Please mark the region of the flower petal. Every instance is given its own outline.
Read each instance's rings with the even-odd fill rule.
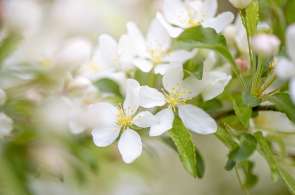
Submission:
[[[179,26],[180,27],[185,28],[188,23],[189,19],[189,15],[184,3],[180,0],[164,0],[162,11],[163,9],[163,14],[168,22],[173,25]]]
[[[292,79],[289,85],[289,89],[291,98],[295,104],[295,79]]]
[[[181,28],[175,27],[169,24],[165,19],[162,14],[158,13],[157,14],[157,18],[159,21],[167,31],[170,36],[170,37],[175,38],[179,36],[183,31],[183,29]]]
[[[217,125],[214,119],[209,116],[206,112],[199,108],[192,105],[179,105],[178,108],[179,117],[180,117],[185,127],[196,133],[205,134],[211,134],[216,132],[217,130]]]
[[[5,136],[9,135],[13,128],[13,123],[12,119],[5,114],[1,112],[0,115],[0,138],[1,136]]]
[[[140,100],[140,106],[144,107],[145,108],[152,108],[158,106],[163,106],[165,103],[165,98],[163,94],[159,91],[156,89],[146,86],[142,86],[140,89],[140,94],[139,92]]]
[[[170,92],[177,87],[179,87],[181,84],[183,77],[183,70],[181,65],[174,67],[167,70],[163,77],[163,87],[169,92]]]
[[[219,71],[212,71],[207,73],[206,74],[204,80],[205,85],[206,85],[203,92],[202,93],[203,99],[207,101],[208,100],[210,100],[219,95],[224,91],[224,89],[231,79],[231,76],[226,74],[226,73]]]
[[[141,112],[134,117],[133,122],[136,126],[143,128],[151,127],[155,122],[155,118],[153,114],[152,113],[148,111],[143,111],[145,112]]]
[[[289,79],[295,76],[295,64],[288,60],[289,59],[284,58],[280,58],[279,60],[278,58],[278,63],[276,67],[275,68],[276,74],[282,79]]]
[[[104,147],[109,145],[113,143],[119,135],[120,131],[120,128],[117,126],[108,126],[110,127],[95,128],[92,132],[92,136],[94,144],[99,147]]]
[[[128,79],[127,82],[126,91],[126,95],[125,100],[123,104],[123,108],[125,112],[125,114],[129,115],[133,115],[137,110],[139,106],[139,96],[140,86],[139,84],[136,80],[132,79]]]
[[[130,21],[127,25],[128,35],[130,38],[130,45],[131,43],[134,50],[135,53],[136,51],[136,55],[143,57],[147,56],[147,50],[145,40],[141,32],[135,23],[131,22]]]
[[[185,50],[176,50],[174,51],[173,51],[169,53],[163,58],[163,61],[168,62],[175,62],[173,63],[177,62],[181,64],[183,63],[194,56],[196,53],[196,51],[194,50],[190,52]]]
[[[159,21],[156,17],[152,22],[149,28],[147,35],[147,44],[149,49],[156,50],[165,51],[169,49],[171,43],[171,39],[168,34],[167,31]]]
[[[118,46],[117,42],[114,38],[109,35],[105,34],[104,34],[99,37],[99,50],[102,57],[105,62],[110,66],[114,66],[114,64],[116,60],[118,57]]]
[[[294,24],[290,26],[289,26],[287,30],[287,48],[288,54],[292,60],[293,63],[295,63],[295,24]]]
[[[116,124],[117,118],[117,114],[118,110],[116,107],[109,103],[96,103],[98,104],[93,104],[88,106],[87,109],[87,113],[88,119],[87,117],[88,124],[91,124],[91,126],[95,124],[97,127],[114,126],[112,125]],[[97,113],[97,115],[96,119],[93,119],[94,113]],[[91,115],[93,117],[88,117]]]
[[[234,15],[230,12],[224,12],[220,14],[217,17],[208,19],[203,22],[202,25],[203,27],[207,27],[214,28],[218,34],[219,33],[222,32],[225,28],[227,26],[232,23],[234,19]]]
[[[118,148],[124,162],[129,164],[130,163],[131,163],[137,158],[141,155],[142,151],[142,142],[140,137],[138,133],[131,129],[127,129],[122,134],[118,143]]]
[[[152,70],[153,66],[152,62],[149,60],[142,58],[135,58],[132,63],[138,68],[142,71],[145,72],[150,72]]]
[[[181,83],[181,88],[184,92],[183,93],[182,98],[186,99],[190,99],[197,96],[198,95],[203,91],[206,86],[202,80],[199,80],[193,76],[191,76],[187,78]]]
[[[155,116],[156,123],[152,126],[151,126],[149,134],[151,136],[157,136],[161,135],[172,128],[173,127],[174,115],[173,110],[172,112],[171,108],[166,108],[168,109],[164,109],[157,113]]]

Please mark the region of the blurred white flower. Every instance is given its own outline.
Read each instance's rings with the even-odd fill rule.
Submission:
[[[172,128],[174,119],[174,113],[178,108],[178,114],[183,122],[185,127],[196,133],[205,134],[210,134],[216,132],[217,128],[217,125],[213,118],[210,117],[206,112],[199,108],[190,104],[188,104],[185,102],[198,95],[203,91],[205,86],[203,81],[197,79],[191,76],[184,80],[183,79],[183,72],[182,67],[175,67],[168,70],[164,75],[162,80],[165,91],[162,93],[156,89],[147,86],[143,86],[140,90],[140,106],[147,108],[151,108],[157,106],[162,106],[167,105],[167,107],[162,110],[155,115],[153,120],[148,123],[150,128],[150,136],[157,136],[162,134]]]
[[[252,1],[253,0],[229,0],[230,3],[235,7],[239,9],[244,9],[248,7]]]
[[[15,31],[19,33],[21,33],[26,36],[28,36],[32,35],[38,31],[41,25],[42,21],[43,14],[42,12],[42,8],[38,1],[34,0],[21,0],[23,1],[15,0],[4,0],[3,7],[3,17],[4,23],[9,30]]]
[[[278,63],[276,67],[276,72],[278,76],[282,79],[290,79],[290,81],[289,88],[291,97],[295,104],[295,24],[292,25],[287,28],[286,42],[287,48],[287,53],[289,57],[289,59],[287,58],[281,57],[278,59]]]
[[[99,147],[104,147],[109,145],[113,143],[119,136],[122,130],[122,135],[120,136],[118,144],[118,148],[124,162],[129,163],[133,162],[135,159],[139,157],[142,152],[142,142],[140,137],[138,133],[132,129],[132,126],[135,125],[139,127],[146,128],[147,126],[146,121],[152,120],[152,114],[146,111],[135,115],[139,107],[139,96],[140,86],[138,82],[132,79],[128,79],[127,84],[126,97],[122,107],[117,108],[111,104],[107,103],[99,103],[96,105],[98,110],[100,110],[99,114],[100,126],[95,128],[92,132],[93,140],[95,144]]]
[[[169,35],[158,19],[154,19],[150,25],[145,39],[135,23],[127,23],[128,33],[129,38],[130,36],[131,43],[129,43],[133,45],[133,52],[131,52],[134,56],[133,55],[132,63],[137,67],[144,72],[150,72],[152,69],[156,73],[164,74],[169,67],[173,66],[173,64],[181,64],[193,56],[195,52],[190,52],[183,50],[177,50],[173,51],[170,50],[171,44],[171,39]]]
[[[251,43],[253,50],[256,54],[266,57],[270,57],[275,55],[279,51],[280,41],[275,35],[267,34],[259,34],[257,35],[256,35],[252,38]]]
[[[130,47],[130,41],[126,35],[121,36],[120,40],[117,42],[114,38],[107,34],[99,35],[98,41],[98,45],[95,49],[90,59],[79,68],[79,74],[91,80],[96,80],[102,77],[113,77],[116,73],[121,72],[125,72],[129,70],[133,67],[131,63],[132,56]]]
[[[5,114],[1,112],[0,115],[0,137],[6,136],[10,134],[13,129],[13,123],[12,119]]]
[[[240,53],[245,56],[248,56],[249,49],[247,38],[247,34],[245,29],[243,25],[240,17],[238,16],[236,19],[235,23],[227,26],[224,30],[223,33],[230,47],[233,51],[235,53]],[[238,51],[235,50],[238,49]]]
[[[92,46],[90,42],[86,39],[81,37],[77,37],[66,40],[66,41],[63,46],[57,54],[56,59],[56,63],[62,66],[66,67],[70,69],[74,69],[86,62],[90,57]]]
[[[7,98],[6,95],[5,91],[0,88],[0,106],[4,104],[5,103]]]
[[[217,10],[217,0],[196,0],[192,1],[186,0],[185,1],[179,0],[164,0],[162,9],[162,13],[158,13],[157,17],[166,29],[171,37],[175,37],[179,36],[183,31],[184,29],[189,28],[195,26],[202,25],[203,27],[207,27],[214,28],[218,33],[224,30],[224,28],[232,22],[235,16],[230,12],[224,12],[215,17]]]

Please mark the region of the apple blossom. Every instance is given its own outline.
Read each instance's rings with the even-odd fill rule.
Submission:
[[[198,95],[203,92],[205,86],[203,80],[198,80],[192,76],[187,78],[183,80],[183,71],[181,66],[177,66],[168,70],[164,75],[162,80],[164,89],[162,93],[156,89],[147,86],[143,86],[140,90],[140,106],[147,108],[151,108],[157,106],[167,106],[155,115],[155,120],[150,125],[150,136],[155,136],[160,135],[172,128],[172,126],[174,119],[174,114],[178,109],[178,114],[184,124],[184,126],[194,132],[202,134],[210,134],[216,132],[217,128],[216,122],[204,111],[202,109],[195,106],[187,103],[187,101]]]
[[[177,63],[181,64],[193,56],[195,52],[190,52],[183,50],[171,50],[171,39],[169,35],[158,19],[154,19],[151,23],[145,39],[135,23],[127,23],[128,33],[129,38],[130,36],[131,43],[133,47],[134,52],[130,52],[134,54],[132,62],[134,65],[144,72],[150,72],[153,68],[155,73],[164,74],[166,70],[174,64]]]
[[[143,128],[149,127],[147,126],[153,120],[153,116],[150,112],[146,111],[137,114],[137,109],[138,111],[140,101],[139,96],[140,86],[138,82],[132,79],[127,80],[126,93],[126,97],[124,102],[122,106],[116,107],[109,103],[99,103],[96,105],[98,109],[96,110],[100,110],[99,114],[99,118],[100,124],[92,132],[93,140],[95,144],[99,147],[103,147],[107,146],[111,144],[119,137],[118,148],[124,162],[129,163],[133,162],[135,159],[139,157],[142,152],[142,142],[140,137],[138,133],[133,129],[133,125]],[[121,130],[122,134],[120,135]]]
[[[222,31],[228,25],[233,21],[234,17],[231,12],[224,12],[216,16],[217,10],[217,0],[195,0],[191,1],[187,0],[181,1],[183,0],[164,0],[162,10],[162,12],[157,14],[157,17],[166,29],[171,37],[177,37],[182,33],[184,29],[200,25],[207,27],[214,28],[218,33]]]
[[[278,60],[278,63],[276,67],[276,72],[278,76],[282,79],[290,79],[289,88],[291,97],[295,104],[295,24],[294,24],[290,26],[289,26],[287,30],[286,40],[287,48],[287,53],[289,57],[289,59],[284,57],[280,57]]]
[[[257,34],[259,35],[255,35],[252,39],[252,47],[253,51],[259,55],[266,57],[274,56],[278,51],[279,50],[280,42],[280,41],[276,36],[268,34]]]

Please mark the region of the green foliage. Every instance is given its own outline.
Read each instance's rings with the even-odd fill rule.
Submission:
[[[122,97],[120,90],[120,88],[118,84],[114,81],[110,79],[106,78],[102,78],[104,79],[101,79],[95,82],[94,84],[98,89],[101,92],[110,93],[114,95],[117,95],[118,97]]]
[[[278,93],[274,95],[267,98],[267,100],[268,100],[273,103],[278,110],[286,114],[291,121],[295,122],[295,107],[291,99],[290,98],[289,94],[285,93]]]
[[[246,24],[248,31],[250,37],[251,37],[256,34],[257,26],[257,25],[259,21],[259,4],[257,0],[253,0],[251,4],[246,8],[245,13],[246,20]]]
[[[190,50],[197,48],[211,49],[217,52],[223,56],[229,63],[235,66],[235,63],[233,58],[230,52],[227,47],[226,41],[223,35],[216,33],[217,32],[213,29],[209,28],[204,28],[200,26],[196,26],[198,27],[194,27],[187,29],[175,40],[174,45],[175,48],[180,48]]]
[[[20,36],[13,33],[10,34],[8,34],[0,43],[0,65],[14,50],[15,49],[16,49],[17,44],[20,40]],[[0,66],[1,68],[1,64]]]
[[[195,76],[197,79],[201,80],[203,76],[203,61],[205,59],[201,56],[200,58],[200,55],[194,55],[196,56],[191,59],[190,59],[183,65],[185,78],[191,75]]]
[[[237,97],[233,97],[232,102],[233,100],[233,108],[238,118],[245,128],[247,128],[249,125],[249,121],[251,117],[252,111],[252,110],[249,106],[245,105],[240,96],[235,96]]]
[[[173,128],[169,131],[169,135],[170,137],[173,141],[177,149],[180,158],[184,167],[192,176],[196,177],[196,176],[200,177],[203,176],[204,172],[204,164],[201,157],[197,151],[195,145],[193,144],[191,136],[187,129],[184,127],[181,121],[177,116],[174,121]]]

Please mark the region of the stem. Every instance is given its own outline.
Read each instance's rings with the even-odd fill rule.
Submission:
[[[249,191],[243,186],[242,181],[242,180],[238,171],[237,167],[235,167],[235,171],[239,184],[241,188],[245,193],[247,195],[249,195]]]

